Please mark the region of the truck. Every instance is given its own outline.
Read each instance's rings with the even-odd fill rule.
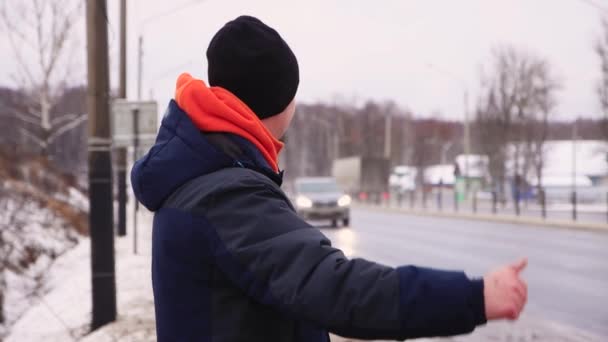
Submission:
[[[340,187],[347,193],[351,194],[354,198],[358,198],[362,200],[370,199],[371,200],[380,201],[383,195],[388,193],[388,180],[390,172],[390,163],[388,159],[384,158],[356,156],[350,156],[352,157],[340,158],[333,161],[332,170],[332,175],[336,180]]]

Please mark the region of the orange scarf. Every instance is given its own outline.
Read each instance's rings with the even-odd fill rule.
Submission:
[[[222,132],[231,133],[243,137],[255,145],[273,170],[278,173],[278,155],[284,144],[273,136],[249,107],[230,92],[220,87],[209,87],[201,80],[193,78],[190,74],[184,73],[178,76],[175,100],[180,108],[187,113],[198,129],[204,132]]]

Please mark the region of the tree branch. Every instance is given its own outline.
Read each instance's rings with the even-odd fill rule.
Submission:
[[[46,143],[50,144],[55,140],[64,134],[73,129],[84,122],[87,118],[87,114],[82,114],[74,120],[70,122],[64,126],[61,127],[50,135],[49,136]]]
[[[74,114],[68,114],[55,118],[51,121],[52,129],[54,130],[58,128],[57,126],[59,126],[63,124],[65,122],[74,120],[78,118],[78,115]]]
[[[8,113],[6,112],[0,112],[0,115],[7,117],[13,117],[23,122],[38,126],[40,124],[39,120],[35,120],[37,118],[29,117],[26,115],[12,111]]]
[[[11,26],[9,26],[8,33],[9,42],[14,53],[16,58],[18,67],[22,70],[22,72],[29,83],[28,87],[33,87],[36,83],[35,79],[30,69],[22,55],[19,47],[15,39],[14,34],[19,31],[11,30]],[[19,39],[23,42],[25,42],[28,40],[23,39]],[[5,21],[9,19],[4,18]],[[3,15],[7,15],[4,12]]]
[[[72,0],[72,2],[59,0],[30,0],[28,1],[0,2],[0,18],[7,30],[10,46],[16,58],[18,67],[17,72],[22,76],[17,79],[23,84],[25,89],[40,93],[36,95],[41,99],[45,98],[51,107],[55,101],[55,83],[62,87],[66,81],[61,77],[68,77],[69,73],[58,75],[60,79],[55,82],[59,63],[66,54],[66,47],[73,35],[71,34],[80,17],[83,1]],[[32,55],[28,52],[23,48],[32,49],[37,63],[33,63],[25,57]]]
[[[48,144],[34,134],[22,127],[19,128],[22,134],[27,137],[34,141],[39,147],[44,149],[44,148],[48,146]]]

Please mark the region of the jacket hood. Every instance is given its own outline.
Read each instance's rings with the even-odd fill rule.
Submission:
[[[242,101],[229,91],[220,87],[208,87],[203,80],[197,79],[187,73],[183,73],[178,78],[176,86],[175,100],[179,107],[187,114],[198,129],[204,132],[227,132],[244,138],[256,146],[273,170],[278,171],[278,155],[283,146],[281,142],[275,138],[251,109]]]
[[[244,167],[253,169],[264,174],[280,185],[282,178],[282,172],[277,173],[272,170],[260,152],[252,143],[241,137],[225,133],[223,137],[233,145],[231,153],[227,153],[224,148],[215,143],[203,133],[195,125],[186,113],[172,100],[169,105],[163,119],[154,145],[147,154],[135,163],[131,172],[131,183],[136,197],[148,210],[155,211],[159,209],[165,200],[179,187],[190,180],[228,167]]]

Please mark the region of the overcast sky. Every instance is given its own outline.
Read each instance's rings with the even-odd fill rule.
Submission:
[[[313,0],[299,1],[273,0],[203,0],[195,1],[129,0],[128,82],[129,98],[136,98],[137,63],[137,34],[144,32],[144,70],[143,93],[146,100],[151,95],[164,107],[173,94],[175,79],[179,73],[185,71],[206,79],[205,51],[212,36],[224,23],[242,14],[254,15],[276,29],[291,46],[300,62],[301,77],[298,99],[302,102],[333,101],[393,100],[422,117],[437,111],[447,118],[461,119],[463,111],[463,92],[468,89],[473,104],[476,98],[481,66],[488,65],[492,49],[497,46],[509,44],[546,58],[563,84],[556,113],[561,118],[566,119],[578,116],[598,116],[600,111],[594,89],[599,77],[599,63],[593,49],[593,41],[600,35],[600,16],[608,11],[607,0],[381,0]],[[118,0],[109,0],[111,67],[117,70],[118,18]],[[0,64],[0,74],[5,81],[15,62],[5,58]],[[3,34],[0,38],[0,48],[7,49],[6,39]],[[111,82],[116,85],[117,77],[113,73]],[[170,11],[166,16],[156,16]]]

